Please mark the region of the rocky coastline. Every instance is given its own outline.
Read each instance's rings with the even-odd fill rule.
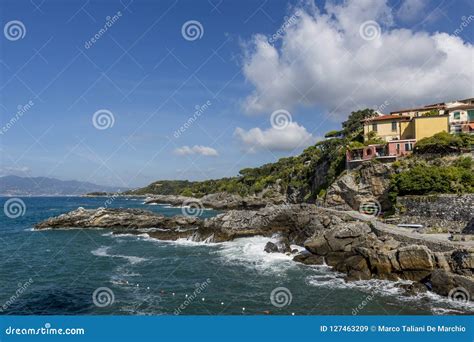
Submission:
[[[190,197],[178,195],[154,195],[145,199],[145,204],[168,204],[176,206],[188,206],[190,205],[196,207],[209,208],[217,210],[248,209],[259,209],[264,207],[269,204],[280,204],[284,202],[284,197],[282,196],[275,198],[265,198],[254,196],[243,197],[239,195],[225,193],[220,193],[209,194],[199,198]]]
[[[71,212],[38,223],[34,229],[61,229],[74,228],[93,229],[98,228],[111,229],[114,233],[147,234],[153,238],[164,240],[189,239],[195,241],[220,242],[257,235],[270,237],[277,234],[281,237],[279,243],[268,243],[264,250],[270,253],[293,253],[295,261],[310,265],[328,264],[336,271],[346,273],[346,281],[377,279],[397,280],[401,279],[413,281],[413,285],[405,287],[408,292],[431,291],[444,296],[452,296],[453,291],[464,291],[467,298],[474,299],[474,245],[472,241],[450,241],[446,237],[430,236],[430,234],[420,234],[381,223],[372,217],[347,211],[339,211],[320,207],[310,204],[269,205],[255,210],[230,210],[211,218],[203,219],[191,216],[177,216],[169,217],[156,214],[150,211],[138,209],[87,209],[79,208]],[[305,247],[305,252],[290,251],[290,244],[296,244]]]

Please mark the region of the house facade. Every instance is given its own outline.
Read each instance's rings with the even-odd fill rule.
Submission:
[[[377,115],[371,118],[364,120],[364,138],[366,142],[372,135],[381,139],[386,143],[380,144],[368,145],[360,148],[348,149],[346,153],[347,164],[349,168],[359,164],[364,161],[374,159],[390,162],[411,153],[417,140],[432,136],[437,133],[443,132],[458,133],[465,133],[474,134],[474,98],[472,98],[444,103],[438,103],[416,108],[411,108],[394,111],[387,115]]]
[[[474,104],[461,104],[463,105],[454,106],[449,109],[450,133],[465,133],[474,134]]]

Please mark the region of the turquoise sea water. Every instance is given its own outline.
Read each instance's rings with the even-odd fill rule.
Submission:
[[[474,313],[474,306],[427,294],[410,297],[404,296],[392,282],[374,280],[359,282],[345,283],[340,275],[325,267],[304,266],[293,262],[290,256],[264,253],[263,249],[269,238],[255,237],[217,244],[208,244],[189,241],[165,242],[152,239],[147,236],[113,235],[107,229],[87,230],[79,229],[32,231],[33,224],[50,217],[73,210],[80,206],[87,208],[97,208],[105,205],[106,198],[54,197],[30,198],[22,198],[25,205],[24,215],[12,219],[1,211],[0,246],[0,309],[2,314],[52,314],[163,315],[217,315],[292,314],[301,315],[358,314],[363,315],[470,314]],[[140,198],[116,198],[111,201],[110,207],[142,208],[168,215],[181,214],[181,209],[162,205],[146,206]],[[205,210],[202,216],[212,216],[217,212]],[[1,198],[0,203],[3,209],[7,198]]]

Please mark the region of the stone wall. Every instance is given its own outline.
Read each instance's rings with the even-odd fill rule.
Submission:
[[[400,218],[399,223],[413,223],[422,224],[426,227],[439,231],[450,231],[459,232],[466,227],[467,223],[474,218],[474,194],[454,195],[442,194],[444,195],[414,196],[405,196],[397,198],[397,207]]]

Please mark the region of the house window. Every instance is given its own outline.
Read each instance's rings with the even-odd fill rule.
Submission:
[[[468,110],[468,117],[470,122],[474,121],[474,110]]]
[[[400,144],[396,144],[396,147],[397,153],[400,153]]]
[[[377,132],[378,128],[377,130],[377,124],[375,123],[373,124],[372,125],[372,130],[376,132]]]
[[[457,111],[453,113],[453,116],[454,120],[460,120],[460,113],[461,112]]]
[[[395,121],[391,123],[391,130],[393,131],[397,131],[397,121],[396,123]]]
[[[405,151],[412,151],[412,144],[410,143],[405,143]]]

